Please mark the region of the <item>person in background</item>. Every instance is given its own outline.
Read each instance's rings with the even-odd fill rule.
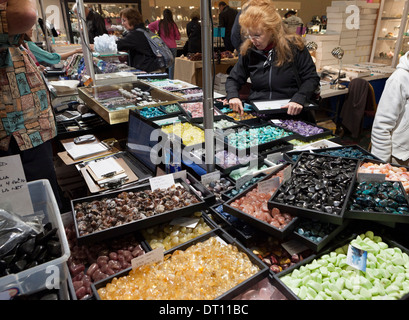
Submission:
[[[147,26],[151,31],[159,34],[159,35],[172,52],[174,58],[176,58],[177,50],[177,45],[176,40],[180,40],[181,36],[177,26],[173,19],[173,12],[169,9],[165,9],[163,12],[163,19],[154,21]],[[173,65],[168,69],[169,79],[173,79],[174,75],[174,62]]]
[[[24,42],[26,46],[31,52],[34,56],[38,63],[45,63],[51,65],[55,65],[73,55],[78,53],[82,53],[82,48],[77,48],[73,50],[63,53],[59,54],[54,52],[54,53],[49,52],[37,46],[32,40],[32,36],[33,30],[29,29],[24,36]]]
[[[26,51],[20,49],[22,35],[36,23],[37,16],[36,0],[0,0],[0,23],[1,27],[0,48],[0,81],[2,85],[2,94],[0,98],[0,146],[0,157],[19,155],[21,159],[27,182],[42,179],[48,179],[53,190],[58,206],[62,208],[60,193],[54,166],[52,140],[57,134],[55,120],[47,87],[40,72]]]
[[[290,33],[296,33],[297,29],[297,27],[299,27],[303,26],[303,20],[299,17],[297,16],[297,12],[293,10],[289,10],[284,16],[285,18],[283,22],[284,22]]]
[[[219,27],[225,28],[225,36],[223,39],[226,51],[227,50],[233,52],[234,50],[234,46],[232,45],[231,38],[231,32],[237,13],[238,13],[236,9],[232,8],[225,3],[227,2],[222,1],[220,2],[219,3]]]
[[[312,97],[320,82],[320,78],[316,72],[316,68],[307,49],[301,37],[295,34],[289,34],[284,27],[281,17],[277,12],[274,3],[269,0],[248,0],[242,9],[239,21],[242,31],[246,35],[246,39],[241,48],[237,64],[232,69],[226,81],[227,102],[234,111],[242,113],[243,107],[239,94],[240,88],[247,83],[247,78],[251,79],[251,86],[249,100],[273,100],[290,99],[289,103],[282,108],[286,108],[288,116],[298,116],[306,120],[315,121],[314,116],[304,110],[304,104]],[[298,80],[294,71],[297,70]]]
[[[148,72],[148,73],[160,70],[158,60],[156,56],[153,52],[144,33],[140,31],[146,30],[142,16],[137,9],[130,8],[126,8],[120,11],[120,15],[123,27],[126,29],[127,33],[117,41],[117,49],[120,51],[128,51],[130,56],[130,62],[131,66],[137,69]]]
[[[201,43],[201,25],[199,21],[200,19],[200,15],[198,11],[194,11],[191,15],[191,20],[187,25],[186,27],[188,38],[187,53],[200,53],[202,52]]]
[[[409,82],[409,52],[406,52],[400,59],[396,69],[387,80],[385,86],[378,104],[371,132],[371,153],[386,162],[407,166],[409,165],[409,92],[408,84]]]
[[[108,32],[106,28],[104,18],[97,12],[93,10],[92,9],[91,5],[84,5],[85,14],[86,18],[86,25],[88,30],[89,42],[90,44],[94,44],[94,39],[95,37],[100,36],[104,34],[108,34]],[[72,11],[76,14],[78,14],[77,6],[75,3],[72,9]]]

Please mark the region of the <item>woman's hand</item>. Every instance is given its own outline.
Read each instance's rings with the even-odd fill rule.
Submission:
[[[240,114],[241,116],[243,113],[243,108],[242,101],[238,98],[233,98],[229,100],[229,104],[231,109],[236,112]]]
[[[283,108],[287,108],[287,114],[292,115],[296,115],[300,114],[303,109],[303,106],[295,102],[289,102],[288,104],[282,107]]]

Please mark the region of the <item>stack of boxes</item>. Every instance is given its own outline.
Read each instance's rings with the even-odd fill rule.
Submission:
[[[376,20],[380,3],[368,3],[365,1],[354,1],[332,1],[331,6],[327,7],[327,27],[325,35],[307,35],[306,42],[310,41],[314,41],[318,44],[318,48],[323,47],[317,50],[316,59],[317,70],[321,70],[324,65],[338,65],[338,60],[334,58],[330,59],[332,49],[339,46],[344,50],[343,64],[351,64],[365,62],[369,61],[375,29],[376,29]],[[336,42],[336,37],[338,37],[338,42]]]

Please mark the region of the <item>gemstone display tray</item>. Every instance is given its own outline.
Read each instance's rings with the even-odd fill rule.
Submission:
[[[188,101],[190,102],[185,101],[183,102],[179,102],[179,108],[182,114],[183,115],[187,118],[189,122],[194,123],[203,123],[204,121],[204,117],[192,117],[190,112],[185,109],[182,105],[183,104],[188,104],[186,105],[200,103],[204,104],[201,102],[194,102]],[[216,108],[214,108],[214,112],[213,119],[215,121],[221,120],[223,118],[223,114],[219,112]]]
[[[293,131],[287,128],[285,129],[293,132],[296,134],[298,134],[298,138],[297,139],[308,142],[309,141],[315,140],[320,138],[328,136],[332,134],[332,132],[331,130],[317,125],[306,121],[302,120],[302,122],[309,125],[323,130],[323,132],[307,136],[302,135],[299,133],[295,131]],[[276,123],[272,120],[269,120],[274,124]],[[281,127],[282,126],[276,125],[279,127]]]
[[[257,273],[226,292],[215,299],[218,300],[230,300],[243,291],[248,289],[262,279],[268,274],[269,270],[263,262],[239,242],[222,229],[218,228],[189,241],[183,244],[179,248],[174,248],[167,253],[172,255],[177,250],[186,250],[190,246],[200,242],[204,242],[211,237],[217,237],[229,244],[236,246],[238,250],[245,253],[249,258],[253,264],[258,266],[260,270]],[[107,283],[111,282],[114,277],[122,277],[128,275],[132,268],[129,268],[114,276],[102,280],[96,283],[93,283],[91,287],[97,300],[101,300],[97,290],[102,287],[106,286]]]
[[[206,211],[202,211],[202,215],[203,219],[207,225],[211,228],[211,230],[207,232],[211,232],[214,230],[219,228],[219,226],[213,221],[210,218],[205,212]],[[171,249],[164,251],[164,254],[168,254],[170,252],[178,249],[179,248],[184,246],[185,244],[186,243],[182,243],[178,245],[171,248]],[[144,238],[144,243],[147,249],[147,251],[152,251],[152,249],[147,240],[142,236],[143,240]],[[203,234],[203,235],[199,235],[201,236],[205,235],[206,233]]]
[[[136,111],[142,118],[151,120],[152,121],[160,120],[173,117],[179,114],[180,114],[180,112],[174,113],[170,113],[166,112],[165,108],[162,108],[162,106],[154,106],[156,107],[151,106],[146,108],[156,108],[165,114],[159,116],[153,117],[146,117],[141,113],[142,109],[136,109]]]
[[[235,197],[224,203],[223,206],[224,212],[228,213],[235,216],[245,222],[257,229],[259,229],[279,239],[283,239],[288,237],[292,232],[296,224],[298,218],[293,215],[293,220],[282,229],[277,228],[271,225],[266,222],[256,218],[238,209],[231,206],[234,201],[244,196],[253,189],[258,187],[258,184],[255,184]],[[292,213],[287,210],[282,210],[279,208],[282,213]]]
[[[204,200],[200,198],[198,194],[185,182],[181,179],[175,179],[175,184],[179,183],[187,190],[197,198],[198,202],[178,209],[172,210],[121,225],[108,228],[104,230],[98,231],[82,236],[80,236],[78,228],[75,209],[74,210],[76,203],[90,202],[97,200],[101,200],[105,198],[114,198],[122,192],[136,192],[150,189],[150,184],[146,184],[138,187],[120,190],[104,194],[71,200],[71,205],[77,239],[79,244],[85,244],[91,242],[100,241],[104,240],[152,226],[161,223],[169,221],[177,217],[181,217],[194,212],[204,210],[207,206]]]
[[[341,232],[348,226],[349,222],[349,220],[344,220],[342,224],[343,225],[335,225],[335,229],[330,233],[325,236],[321,241],[317,242],[315,242],[297,232],[298,225],[295,227],[293,235],[294,239],[301,242],[309,248],[316,252],[320,251],[325,247]]]
[[[253,101],[252,100],[251,105],[256,112],[263,114],[280,114],[287,113],[287,109],[275,108],[277,109],[259,109],[257,106],[257,102],[263,103],[268,102],[273,100],[260,100],[258,101]],[[307,102],[305,106],[304,104],[304,109],[307,110],[314,110],[319,108],[320,107],[316,104],[307,104]]]
[[[305,259],[299,263],[283,271],[278,274],[274,275],[276,287],[285,295],[288,300],[300,300],[300,298],[280,279],[284,276],[290,273],[294,270],[299,268],[304,265],[306,265],[315,259],[320,259],[323,255],[328,254],[338,248],[350,243],[354,239],[356,238],[358,234],[351,234],[345,239],[340,241],[336,244],[332,245],[323,251],[315,255],[309,257]],[[375,235],[382,237],[382,241],[386,243],[390,247],[397,247],[401,249],[405,253],[409,254],[409,250],[396,242],[392,240],[373,230]],[[400,300],[409,300],[409,292],[403,296]],[[363,230],[361,232],[365,232],[371,229]]]
[[[277,145],[282,143],[284,141],[288,141],[294,139],[298,139],[298,134],[292,133],[291,135],[270,141],[265,143],[259,144],[255,146],[248,147],[241,149],[239,149],[235,146],[230,144],[228,140],[229,140],[227,136],[220,137],[216,137],[216,139],[223,139],[226,151],[227,150],[231,150],[235,152],[236,154],[239,152],[243,152],[244,150],[248,153],[252,151],[252,149],[256,149],[259,153],[271,148]],[[255,126],[251,126],[248,130],[253,128],[257,128],[269,126],[273,127],[278,128],[287,132],[290,132],[290,131],[280,128],[272,124],[267,123]],[[235,129],[236,133],[239,129]]]
[[[348,199],[352,189],[354,183],[356,178],[356,173],[359,163],[359,161],[355,159],[349,159],[351,160],[355,160],[356,164],[354,169],[355,173],[352,177],[348,187],[346,191],[345,197],[340,214],[333,214],[325,212],[293,205],[278,202],[274,201],[279,192],[287,186],[286,184],[281,184],[280,186],[274,193],[268,202],[269,208],[277,207],[280,211],[287,212],[293,215],[298,216],[314,219],[339,225],[342,225],[344,218],[344,214]],[[302,157],[308,156],[312,155],[316,157],[322,157],[331,158],[335,159],[340,157],[335,157],[324,155],[318,155],[306,152],[300,156],[295,164],[292,169],[292,172],[294,172],[299,164]],[[292,176],[289,181],[293,179],[293,173]]]
[[[409,214],[402,214],[383,212],[371,211],[349,210],[349,200],[344,214],[345,218],[351,219],[366,220],[383,222],[396,223],[409,223]],[[397,181],[399,184],[402,194],[406,199],[406,203],[409,207],[409,201],[408,196],[405,191],[401,182]],[[352,199],[352,194],[357,186],[359,182],[355,182],[353,189],[351,191],[351,195],[348,200]]]

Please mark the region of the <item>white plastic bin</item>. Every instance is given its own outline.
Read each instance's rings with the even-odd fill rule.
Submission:
[[[50,222],[54,228],[58,228],[57,232],[60,242],[62,255],[58,258],[28,269],[16,274],[11,274],[0,278],[0,292],[15,288],[19,291],[19,294],[29,294],[46,289],[60,288],[62,282],[66,281],[68,274],[68,270],[66,266],[66,262],[70,256],[70,252],[62,220],[58,206],[49,181],[43,179],[29,182],[28,186],[32,202],[35,213],[44,212],[44,217],[43,224]]]

